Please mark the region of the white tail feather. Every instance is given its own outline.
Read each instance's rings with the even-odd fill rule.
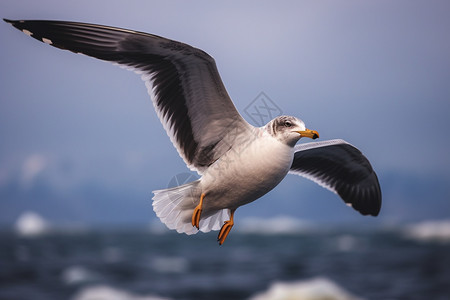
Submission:
[[[170,229],[175,230],[180,233],[185,233],[189,235],[197,233],[199,230],[192,225],[191,218],[195,208],[199,202],[201,191],[198,187],[200,181],[198,180],[177,187],[161,190],[153,191],[154,195],[153,200],[153,209],[160,220]],[[201,232],[208,232],[212,230],[219,230],[225,221],[229,219],[229,213],[227,209],[216,211],[203,211],[201,217],[199,226]]]

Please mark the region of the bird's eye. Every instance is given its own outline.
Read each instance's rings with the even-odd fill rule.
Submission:
[[[289,121],[285,121],[284,124],[285,127],[291,127],[292,125],[293,124]]]

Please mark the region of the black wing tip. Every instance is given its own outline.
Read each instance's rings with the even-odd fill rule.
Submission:
[[[4,18],[2,19],[7,23],[14,25],[14,23],[17,23],[17,21],[12,20]]]
[[[381,207],[382,206],[380,206],[376,208],[372,208],[369,210],[363,210],[359,211],[362,215],[367,216],[367,215],[370,216],[377,217],[379,214]]]
[[[3,21],[9,24],[15,28],[19,30],[23,31],[24,27],[22,24],[26,22],[22,20],[12,20],[4,18],[3,17]]]
[[[368,187],[360,189],[352,190],[344,185],[340,187],[337,191],[338,194],[347,205],[351,206],[354,210],[358,211],[361,215],[377,217],[380,212],[382,204],[382,196],[381,189],[377,180],[374,184]]]
[[[27,21],[21,20],[13,20],[5,18],[3,18],[3,21],[7,23],[20,30],[24,29],[22,28],[23,26],[19,25],[24,23]]]
[[[366,199],[366,206],[364,206],[361,213],[366,213],[363,215],[369,215],[375,217],[377,217],[379,214],[381,210],[382,203],[382,199],[381,194],[379,194],[374,197],[373,197]]]
[[[381,209],[381,205],[382,201],[381,194],[379,194],[374,197],[371,197],[365,200],[361,207],[355,208],[356,209],[363,215],[369,215],[375,217],[379,215]]]
[[[351,203],[352,202],[347,202],[347,204],[364,216],[370,216],[377,217],[379,214],[381,210],[381,199],[368,199],[367,202],[369,202],[365,205],[358,204],[360,205],[355,204],[355,202]]]
[[[382,199],[370,199],[368,200],[369,204],[364,206],[358,205],[350,205],[350,206],[364,216],[368,216],[377,217],[379,214],[381,209],[381,205],[380,200]]]

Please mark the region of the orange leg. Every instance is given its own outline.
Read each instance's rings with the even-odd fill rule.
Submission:
[[[198,229],[199,229],[199,224],[202,210],[203,200],[206,194],[202,193],[200,198],[200,202],[199,203],[194,210],[192,217],[192,225]]]
[[[232,228],[234,224],[233,217],[234,219],[234,213],[236,209],[232,209],[231,211],[230,220],[225,222],[220,231],[218,237],[218,241],[220,245],[222,245],[227,237]]]

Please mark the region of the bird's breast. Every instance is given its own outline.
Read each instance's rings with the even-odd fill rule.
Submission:
[[[253,201],[267,193],[277,185],[285,177],[291,166],[294,152],[293,148],[282,143],[270,136],[262,136],[241,144],[235,145],[224,155],[208,168],[201,179],[203,191],[210,200],[208,206],[214,207],[214,209],[234,208]]]

